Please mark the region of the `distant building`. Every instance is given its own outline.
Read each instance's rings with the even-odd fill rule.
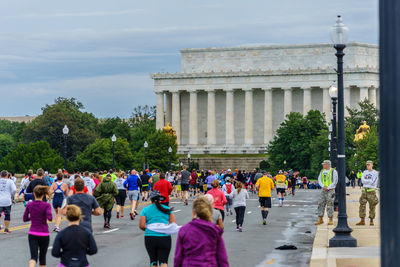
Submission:
[[[38,116],[14,116],[10,117],[0,117],[0,120],[7,120],[13,122],[26,122],[24,123],[30,122],[36,118]]]
[[[304,45],[284,45],[183,49],[181,53],[182,72],[173,74],[169,73],[159,73],[150,75],[154,80],[154,90],[157,96],[157,111],[156,122],[157,128],[163,128],[166,123],[170,123],[176,132],[178,145],[178,153],[257,153],[265,151],[266,146],[272,139],[276,130],[287,114],[293,111],[305,114],[311,109],[318,109],[329,118],[331,109],[331,100],[329,96],[328,89],[337,78],[335,50],[331,44],[306,44]],[[379,104],[378,94],[379,88],[378,49],[377,45],[354,43],[350,43],[345,50],[344,65],[345,97],[345,105],[355,108],[360,100],[368,99],[375,105]]]

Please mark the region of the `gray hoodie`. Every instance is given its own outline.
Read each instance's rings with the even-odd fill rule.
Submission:
[[[233,189],[233,190],[230,195],[230,196],[233,200],[233,205],[232,203],[233,208],[237,207],[246,206],[246,199],[250,198],[249,197],[248,193],[246,189],[241,189],[239,195],[237,189]]]

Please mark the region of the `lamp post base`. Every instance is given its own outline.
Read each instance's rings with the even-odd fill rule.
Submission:
[[[335,236],[330,239],[329,242],[329,247],[357,247],[357,240],[353,237],[351,235],[352,229],[348,227],[341,227],[339,226],[332,230],[335,232]]]

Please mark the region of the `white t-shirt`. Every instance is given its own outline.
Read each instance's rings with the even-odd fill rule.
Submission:
[[[16,191],[16,187],[14,183],[11,179],[5,178],[0,178],[0,207],[7,207],[12,205],[12,197],[15,195]]]
[[[85,177],[83,178],[84,182],[84,183],[88,190],[88,192],[91,196],[93,193],[93,191],[95,187],[95,183],[94,183],[93,179],[92,179],[89,177]]]
[[[362,183],[364,188],[377,188],[379,179],[379,174],[376,170],[368,171],[370,170],[365,170],[363,173],[361,180]]]

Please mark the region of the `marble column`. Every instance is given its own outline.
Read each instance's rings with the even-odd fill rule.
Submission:
[[[231,89],[226,91],[226,138],[225,143],[228,145],[233,145],[235,144],[234,133],[234,91]]]
[[[207,114],[207,144],[210,145],[215,145],[216,143],[216,118],[215,95],[215,91],[208,91]]]
[[[253,140],[253,113],[253,93],[252,88],[246,88],[245,91],[245,140],[244,140],[246,145],[252,145],[254,141]]]
[[[156,92],[157,101],[156,102],[156,128],[158,129],[162,129],[164,126],[164,93],[162,92]]]
[[[189,112],[189,144],[192,145],[197,145],[198,143],[198,128],[197,109],[197,91],[190,91],[190,95]]]
[[[344,103],[345,113],[344,111],[345,116],[348,116],[349,114],[346,108],[347,107],[351,108],[350,100],[351,96],[351,88],[349,87],[345,87],[344,90]]]
[[[369,97],[369,94],[368,87],[360,87],[360,100],[358,101],[364,101],[366,98],[368,101]]]
[[[375,87],[370,87],[369,90],[368,98],[370,102],[376,106],[377,106],[377,91]]]
[[[263,89],[265,94],[264,97],[264,144],[268,144],[273,138],[273,118],[272,97],[272,89],[270,88],[266,88],[264,89]]]
[[[292,89],[290,88],[282,88],[284,91],[284,116],[288,115],[291,111],[292,113]]]
[[[332,109],[332,105],[331,101],[332,101],[329,94],[329,88],[322,88],[323,100],[323,109],[322,109],[325,114],[325,117],[327,121],[330,121],[330,114]]]
[[[177,141],[178,145],[181,144],[180,136],[180,116],[180,93],[178,92],[173,92],[172,95],[172,126],[175,131],[176,131]]]
[[[311,88],[304,88],[303,91],[303,115],[306,115],[312,108],[312,96],[311,92],[312,92]]]
[[[165,106],[166,114],[166,119],[165,124],[169,123],[172,124],[172,94],[170,93],[166,93],[165,96],[165,100],[166,108]]]

